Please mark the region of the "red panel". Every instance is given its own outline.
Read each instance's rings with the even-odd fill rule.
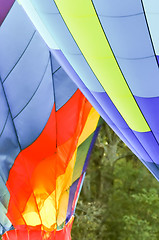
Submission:
[[[58,146],[61,145],[69,139],[76,134],[76,136],[80,134],[81,133],[81,129],[83,129],[86,119],[90,110],[92,106],[90,104],[79,90],[77,90],[75,94],[72,97],[63,107],[58,110],[56,115],[57,121],[57,136],[58,136],[57,140],[57,144]],[[78,128],[77,126],[78,124]]]
[[[36,168],[41,161],[46,158],[53,155],[56,150],[56,132],[55,107],[54,105],[52,112],[48,121],[43,131],[39,137],[35,142],[20,153],[16,159],[14,164],[10,172],[8,180],[6,184],[9,190],[10,194],[10,200],[8,210],[8,216],[15,225],[18,221],[18,224],[24,224],[24,221],[22,220],[21,213],[23,211],[26,204],[33,191],[32,180],[32,176]],[[35,205],[36,207],[36,202]]]
[[[87,118],[92,106],[90,104],[79,90],[73,95],[73,96],[59,111],[55,113],[55,106],[53,109],[49,119],[43,131],[36,141],[20,153],[16,159],[14,164],[10,172],[7,184],[8,189],[10,193],[10,198],[7,215],[15,227],[18,225],[25,225],[25,222],[22,215],[29,200],[29,207],[39,215],[38,203],[37,205],[35,193],[42,197],[40,204],[57,188],[56,183],[57,177],[65,173],[67,167],[77,147],[78,139],[84,127]],[[50,230],[54,230],[54,226],[51,226]]]
[[[62,230],[53,232],[46,232],[39,230],[34,230],[30,229],[24,230],[12,230],[7,232],[2,236],[2,240],[71,240],[71,230],[73,222],[72,220],[70,224],[69,222]]]

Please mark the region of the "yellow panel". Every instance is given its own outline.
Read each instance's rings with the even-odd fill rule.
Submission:
[[[57,225],[59,226],[65,221],[66,217],[68,204],[69,198],[69,190],[66,190],[61,196],[59,204],[59,206],[57,220]]]
[[[114,57],[108,42],[102,29],[92,3],[90,0],[67,0],[63,1],[59,0],[55,0],[61,14],[67,26],[74,38],[76,42],[96,76],[117,108],[131,129],[136,131],[143,132],[150,131],[149,127],[146,122],[131,93],[123,76],[122,75]]]
[[[56,224],[56,217],[55,200],[55,190],[44,202],[42,209],[40,210],[40,214],[42,222],[42,223],[46,228],[51,229],[52,226]]]
[[[56,203],[58,209],[59,206],[59,199],[60,199],[62,194],[71,186],[72,182],[72,176],[75,163],[76,159],[77,151],[74,152],[76,153],[74,153],[72,158],[68,164],[68,165],[64,174],[59,176],[56,181]]]
[[[78,142],[78,146],[88,138],[95,130],[97,126],[99,119],[100,116],[96,110],[92,107],[92,108],[89,114],[85,125],[81,135],[79,138]]]
[[[27,225],[34,226],[40,225],[41,223],[39,216],[39,214],[35,212],[27,212],[29,213],[25,213],[24,212],[23,217]]]
[[[31,194],[31,195],[22,214],[23,217],[27,225],[33,226],[40,225],[41,223],[41,221],[39,213],[39,209],[37,209],[37,206],[35,202],[35,198],[33,194]]]

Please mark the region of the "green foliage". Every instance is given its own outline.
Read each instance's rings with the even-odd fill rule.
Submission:
[[[159,184],[157,181],[137,158],[131,152],[105,123],[102,127],[92,154],[89,167],[79,201],[77,207],[75,220],[72,231],[72,240],[76,240],[80,239],[87,240],[94,240],[98,239],[103,240],[132,240],[136,239],[147,240],[159,240]]]

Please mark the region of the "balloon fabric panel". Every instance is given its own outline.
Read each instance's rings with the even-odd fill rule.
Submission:
[[[70,234],[75,208],[81,187],[85,174],[89,153],[97,134],[93,134],[98,123],[99,115],[80,91],[67,75],[56,61],[46,45],[33,26],[21,7],[15,2],[2,25],[0,31],[0,78],[0,96],[2,105],[0,109],[1,116],[0,127],[0,200],[1,198],[0,209],[2,212],[0,218],[0,229],[1,233],[7,232],[3,235],[3,239],[41,239],[70,239]],[[87,141],[83,151],[82,159],[80,158],[78,148]],[[77,181],[76,187],[70,188]],[[12,44],[9,43],[12,38]],[[89,141],[86,140],[90,136]]]
[[[71,85],[70,91],[63,98],[60,89],[65,89],[69,78],[60,85],[58,80],[61,76],[60,71],[62,66],[88,99],[112,128],[154,175],[159,180],[158,156],[159,152],[159,131],[157,121],[159,115],[158,102],[158,31],[156,31],[156,22],[158,17],[159,7],[157,1],[153,0],[151,4],[146,0],[139,1],[135,0],[111,1],[97,0],[87,1],[74,1],[70,0],[64,1],[19,0],[50,48],[52,53],[61,65],[60,67],[49,52],[45,51],[45,47],[28,18],[24,18],[25,14],[21,12],[20,17],[27,28],[25,38],[17,43],[17,36],[15,42],[19,47],[10,48],[10,43],[5,50],[5,44],[0,44],[0,68],[2,100],[5,104],[0,110],[3,116],[0,126],[1,131],[0,146],[4,149],[3,143],[9,134],[8,129],[12,132],[10,152],[5,151],[6,158],[1,158],[0,181],[4,183],[1,185],[5,195],[1,209],[7,209],[10,196],[6,189],[5,183],[8,177],[8,172],[11,168],[15,159],[19,159],[26,149],[30,149],[38,140],[43,133],[54,111],[55,120],[61,122],[61,130],[56,127],[56,136],[60,136],[54,144],[58,147],[60,155],[61,164],[57,167],[56,172],[60,172],[53,184],[55,190],[49,187],[49,183],[44,184],[49,196],[44,200],[40,215],[37,214],[39,206],[35,207],[36,203],[34,194],[28,195],[26,205],[22,216],[14,220],[24,223],[29,220],[29,209],[35,209],[32,225],[44,223],[44,229],[53,228],[59,224],[58,229],[62,228],[63,219],[67,218],[65,223],[69,223],[75,207],[84,176],[82,165],[87,165],[84,160],[77,160],[80,153],[80,148],[87,152],[91,141],[91,132],[87,132],[86,127],[83,127],[83,133],[77,130],[81,135],[78,139],[76,147],[70,144],[74,137],[72,135],[76,128],[74,124],[70,127],[70,116],[64,108],[69,104],[71,97],[77,96],[78,91],[75,85]],[[25,137],[25,123],[22,127],[21,122],[35,122],[41,118],[40,111],[37,119],[30,119],[38,101],[38,93],[44,81],[45,87],[47,82],[50,95],[46,96],[47,88],[45,94],[46,103],[52,94],[53,97],[46,112],[46,118],[32,138]],[[45,70],[39,79],[30,67],[23,68],[26,72],[25,76],[18,75],[20,68],[25,65],[24,56],[29,59],[29,50],[36,48],[33,44],[36,38],[43,47],[41,54],[45,55],[43,64]],[[28,69],[31,69],[32,74],[35,78],[35,86],[30,90],[21,103],[10,107],[16,97],[22,92],[12,96],[11,90],[14,86],[14,81],[27,76]],[[16,22],[16,18],[8,24],[9,18],[13,17],[19,4],[15,3],[6,18],[3,22],[0,33],[0,41],[10,41],[4,36],[8,29],[12,29],[10,24]],[[53,220],[55,225],[51,225],[51,220],[44,218],[48,207],[57,215]],[[94,114],[90,108],[87,118],[83,116],[82,124],[87,124]],[[1,220],[8,230],[11,224],[4,213]],[[42,172],[43,163],[36,169],[44,174],[50,176],[49,172]],[[68,161],[62,157],[70,146]],[[72,182],[69,178],[70,170],[74,166]],[[68,185],[73,184],[69,189],[64,183],[64,179],[68,179]],[[52,73],[55,81],[46,81]],[[62,113],[67,116],[67,122],[63,121]],[[49,167],[52,162],[49,157],[46,163]],[[7,49],[10,49],[10,57],[6,58]],[[59,206],[59,214],[56,213],[56,206]],[[16,68],[8,76],[14,65]],[[56,203],[54,207],[51,203],[51,199]],[[38,67],[41,61],[35,61]],[[32,101],[35,92],[36,101]],[[24,150],[18,155],[20,148]],[[85,140],[90,135],[90,141]],[[16,116],[14,120],[12,113]],[[82,109],[81,104],[78,109]],[[83,155],[85,159],[87,153]],[[61,186],[58,190],[57,185]],[[80,176],[81,170],[83,174]]]
[[[159,12],[159,4],[154,0],[151,5],[147,0],[139,1],[122,1],[122,3],[117,1],[98,1],[94,0],[90,1],[75,1],[70,0],[63,2],[57,0],[45,3],[42,1],[30,0],[31,5],[35,8],[38,15],[47,28],[51,35],[53,40],[58,44],[58,49],[53,48],[52,52],[57,59],[61,62],[62,66],[67,66],[67,71],[93,105],[112,128],[148,168],[154,175],[159,180],[158,155],[159,150],[158,139],[158,131],[157,121],[159,113],[158,107],[158,59],[156,21],[158,14],[153,14]],[[25,4],[26,0],[21,0],[23,7],[26,8]],[[32,15],[31,11],[27,10],[30,17]]]

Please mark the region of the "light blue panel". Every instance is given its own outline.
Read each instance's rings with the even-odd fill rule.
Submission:
[[[16,1],[12,7],[12,11],[10,11],[0,29],[0,74],[3,81],[17,62],[20,57],[23,53],[23,52],[32,36],[35,30],[32,24],[26,15],[23,9],[22,9]]]
[[[5,230],[6,231],[10,229],[12,225],[10,221],[9,220],[6,215],[7,211],[1,203],[0,201],[0,224],[1,222],[0,234],[3,234]]]
[[[136,60],[129,60],[116,58],[119,64],[131,90],[134,95],[140,97],[154,97],[159,96],[159,71],[155,57],[151,57],[153,58],[148,58]]]
[[[8,207],[10,195],[8,190],[1,176],[0,177],[0,202],[3,206],[6,210]]]
[[[48,30],[53,37],[53,39],[56,39],[56,41],[59,46],[63,45],[63,40],[65,43],[64,42],[65,46],[66,47],[68,52],[74,54],[80,54],[80,51],[77,46],[69,32],[69,31],[65,26],[65,25],[57,8],[54,2],[55,1],[51,1],[51,5],[49,2],[49,8],[46,7],[47,5],[46,1],[41,0],[37,1],[39,2],[32,0],[31,1],[34,7],[37,11],[45,25]],[[53,32],[55,31],[56,33],[58,30],[58,36],[54,36]],[[45,8],[44,6],[45,4]]]
[[[69,31],[62,18],[53,0],[52,2],[52,6],[50,7],[50,11],[47,13],[42,9],[41,4],[42,0],[38,1],[38,2],[33,0],[31,1],[33,4],[35,9],[40,11],[38,13],[40,17],[49,31],[55,41],[61,49],[64,54],[72,66],[89,89],[93,91],[102,92],[104,91],[93,72],[92,71],[89,66],[78,47]]]
[[[66,52],[65,57],[66,55],[67,59],[75,70],[78,75],[82,80],[85,85],[90,91],[101,92],[105,92],[104,88],[102,86],[95,76],[90,68],[84,59],[83,55],[75,55],[67,54]],[[64,51],[65,53],[65,50]]]
[[[112,5],[109,16],[111,15],[114,17],[105,17],[108,13],[108,8],[101,8],[101,6],[97,0],[94,0],[95,7],[103,28],[121,70],[132,92],[135,96],[146,97],[154,97],[159,96],[159,71],[157,62],[155,57],[153,48],[146,22],[142,9],[142,5],[140,1],[128,1],[130,5],[129,5],[124,1],[125,5],[124,6],[125,16],[117,14],[117,10],[113,7],[116,1],[109,2],[109,5]],[[140,9],[140,13],[136,15],[126,14],[126,8],[130,11],[130,7],[134,8],[136,3],[136,9]],[[120,6],[123,7],[123,1]],[[120,9],[117,5],[116,7]]]
[[[44,21],[45,25],[55,40],[57,42],[58,46],[63,46],[63,43],[67,49],[68,53],[75,54],[80,54],[80,51],[73,39],[71,34],[70,34],[68,29],[66,28],[64,23],[62,19],[60,14],[59,13],[57,14],[41,14],[41,16]],[[58,32],[58,36],[54,36],[54,31]]]
[[[96,8],[101,15],[108,16],[126,16],[139,14],[142,12],[142,8],[140,2],[141,1],[135,0],[110,0],[92,0]]]
[[[60,64],[58,62],[53,55],[54,54],[49,53],[51,54],[51,62],[52,74],[56,72],[59,68],[61,68]]]
[[[10,74],[7,78],[4,83],[4,87],[12,113],[12,117],[14,118],[21,110],[27,103],[34,93],[40,82],[43,74],[44,73],[49,56],[49,52],[44,42],[41,38],[37,32],[32,39],[32,40],[29,46],[25,52],[23,56]],[[21,32],[22,36],[24,31],[25,33],[25,28]],[[13,47],[18,48],[18,44]]]
[[[111,18],[109,17],[100,17],[100,20],[105,32],[109,42],[116,56],[123,58],[134,59],[139,58],[143,58],[153,56],[154,54],[147,27],[145,19],[143,14],[140,14],[140,15],[128,17]]]
[[[3,131],[8,117],[9,111],[6,101],[5,97],[1,83],[1,80],[0,83],[0,137]]]
[[[20,148],[18,143],[17,138],[13,124],[10,114],[9,116],[4,129],[3,132],[0,137],[0,175],[2,178],[4,182],[6,182],[8,178],[9,172],[16,158],[20,151]]]
[[[154,47],[155,49],[156,55],[159,55],[159,33],[158,29],[159,17],[159,1],[157,0],[143,0],[143,3],[145,12],[149,27],[151,35],[153,42]]]
[[[48,1],[42,0],[37,0],[39,1],[35,0],[30,0],[30,2],[32,2],[35,7],[36,11],[38,8],[38,12],[39,10],[47,13],[51,13],[55,12],[53,7],[53,3],[54,4],[52,0],[46,0]]]
[[[54,86],[55,90],[55,101],[56,111],[58,111],[73,95],[77,90],[78,89],[74,82],[69,78],[65,71],[61,68],[53,75]],[[53,56],[52,55],[52,60],[53,58],[55,63],[55,60]],[[53,67],[54,69],[54,66]]]
[[[25,107],[20,113],[14,120],[14,121],[19,139],[21,145],[23,149],[27,147],[29,145],[39,136],[46,124],[52,110],[52,109],[54,102],[54,98],[52,82],[52,75],[50,63],[49,59],[49,63],[45,64],[46,70],[41,77],[41,82],[36,91],[33,95],[30,100]]]

